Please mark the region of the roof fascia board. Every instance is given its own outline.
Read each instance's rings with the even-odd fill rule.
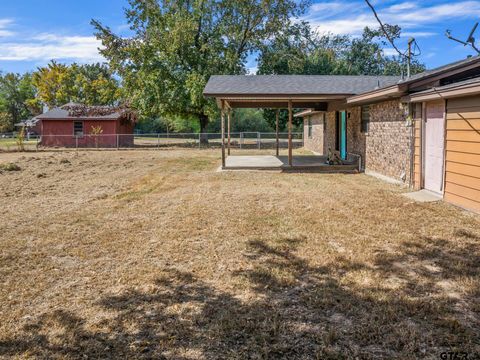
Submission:
[[[447,89],[433,89],[427,92],[413,94],[409,97],[411,102],[419,102],[439,99],[446,98],[459,97],[480,94],[480,84],[471,84],[454,87]]]
[[[456,68],[447,70],[445,72],[441,72],[436,74],[428,75],[424,78],[417,80],[407,80],[402,84],[407,84],[410,89],[414,89],[422,86],[427,85],[440,80],[446,77],[451,76],[470,70],[480,67],[480,62],[475,62],[465,66],[460,66]]]
[[[373,102],[386,99],[385,98],[399,97],[403,95],[405,90],[404,91],[404,87],[396,84],[391,86],[364,93],[347,98],[347,104],[356,104]]]

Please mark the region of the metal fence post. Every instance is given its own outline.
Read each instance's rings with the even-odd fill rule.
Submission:
[[[243,132],[240,132],[240,149],[242,149],[243,139]]]
[[[157,148],[161,147],[160,146],[160,133],[157,133]],[[168,131],[167,133],[167,139],[168,137]]]
[[[200,132],[199,131],[198,140],[198,148],[201,149],[201,137],[202,133]]]
[[[77,152],[78,150],[78,135],[76,135],[75,137],[76,147]]]
[[[260,132],[257,132],[257,142],[258,148],[260,151],[261,147],[261,137]]]
[[[36,150],[38,153],[39,141],[39,137],[37,134],[36,139]]]
[[[119,136],[121,135],[117,134],[116,137],[116,143],[117,151],[119,148]]]

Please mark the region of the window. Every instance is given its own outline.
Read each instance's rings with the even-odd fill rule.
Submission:
[[[74,121],[74,133],[73,131],[74,136],[78,136],[82,137],[84,134],[84,128],[83,130],[84,123],[81,121]]]
[[[369,132],[370,114],[370,108],[367,104],[367,106],[362,106],[361,109],[361,132],[363,133],[367,133]]]
[[[312,138],[312,122],[311,117],[308,117],[308,138]]]

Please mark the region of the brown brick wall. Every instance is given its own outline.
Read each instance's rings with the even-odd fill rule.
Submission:
[[[370,123],[369,132],[366,138],[366,169],[405,182],[409,182],[410,166],[410,138],[411,128],[406,126],[404,111],[400,107],[400,102],[396,100],[370,105]],[[404,177],[402,180],[402,173],[404,173]]]
[[[312,124],[312,135],[309,139],[308,132],[308,117],[304,117],[304,145],[305,149],[321,154],[324,154],[324,143],[323,114],[322,113],[318,114],[315,114],[310,117]]]
[[[365,134],[361,133],[360,129],[361,117],[361,107],[353,107],[348,109],[347,110],[347,152],[361,155],[363,160],[365,152]],[[328,155],[328,149],[335,150],[336,136],[336,111],[331,111],[326,113],[326,125],[325,138],[323,146],[323,153]]]
[[[402,181],[408,182],[410,174],[410,128],[406,126],[404,113],[398,100],[370,105],[370,125],[368,134],[361,133],[361,106],[347,108],[347,152],[362,155],[362,166],[368,170]],[[324,132],[322,122],[316,117],[312,117],[313,124],[312,139],[308,139],[308,122],[306,118],[304,123],[305,137],[305,148],[327,155],[329,148],[335,151],[336,133],[336,111],[326,112],[326,128]],[[402,173],[406,174],[402,180]]]
[[[361,155],[362,159],[362,168],[365,164],[366,135],[361,132],[361,107],[354,107],[347,109],[347,152],[353,154]]]

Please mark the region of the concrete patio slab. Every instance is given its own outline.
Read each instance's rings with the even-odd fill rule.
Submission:
[[[325,156],[311,155],[298,155],[293,157],[293,163],[291,167],[288,163],[288,156],[259,155],[255,155],[253,156],[230,156],[226,158],[225,166],[224,170],[270,170],[293,171],[303,170],[304,171],[337,172],[357,172],[357,164],[333,165],[327,165]]]
[[[268,168],[277,169],[281,168],[284,164],[281,160],[274,156],[267,155],[263,156],[230,156],[226,158],[226,168]]]
[[[417,202],[432,202],[441,201],[443,197],[439,194],[434,193],[430,191],[424,189],[419,191],[401,194],[404,196],[413,200]]]

